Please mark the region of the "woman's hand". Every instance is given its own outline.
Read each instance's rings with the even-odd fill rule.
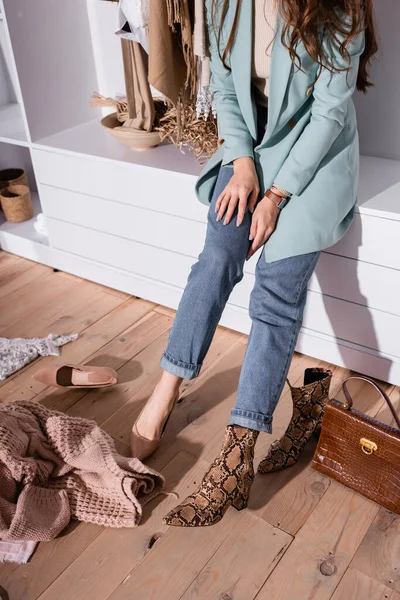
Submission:
[[[242,224],[247,206],[252,214],[257,203],[258,195],[260,190],[258,178],[252,157],[245,157],[234,160],[234,174],[225,188],[218,198],[216,203],[217,221],[221,220],[225,214],[224,225],[229,223],[237,207],[238,207],[237,226]]]
[[[252,241],[247,257],[248,260],[258,249],[264,245],[275,229],[279,213],[279,210],[274,202],[265,196],[258,204],[253,214],[249,240]]]

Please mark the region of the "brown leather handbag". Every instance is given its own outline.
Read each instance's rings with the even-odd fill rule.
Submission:
[[[332,399],[326,404],[319,441],[311,464],[317,470],[394,512],[400,515],[400,419],[386,393],[372,380],[362,377],[350,377],[343,383],[343,390],[347,403]],[[391,427],[352,408],[353,402],[346,383],[353,379],[367,381],[381,394],[386,401],[398,427]]]

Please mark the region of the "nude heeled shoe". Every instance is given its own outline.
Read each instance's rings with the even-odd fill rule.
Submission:
[[[113,368],[87,365],[70,365],[53,364],[39,370],[31,377],[36,381],[48,386],[70,389],[75,388],[94,388],[111,386],[117,384],[117,374]]]
[[[175,398],[173,406],[164,423],[160,437],[153,440],[150,440],[142,436],[138,431],[137,424],[145,408],[145,405],[133,425],[130,440],[131,456],[137,458],[142,461],[144,460],[154,453],[157,449],[165,432],[169,420],[173,410],[175,407],[179,399],[179,392]]]

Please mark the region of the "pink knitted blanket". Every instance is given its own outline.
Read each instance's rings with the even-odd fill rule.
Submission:
[[[56,537],[66,526],[72,518],[101,525],[116,527],[134,527],[140,523],[143,505],[161,492],[165,484],[163,476],[144,465],[137,458],[126,458],[117,453],[112,439],[93,422],[50,410],[35,402],[17,401],[0,405],[0,539],[11,540],[47,541]]]

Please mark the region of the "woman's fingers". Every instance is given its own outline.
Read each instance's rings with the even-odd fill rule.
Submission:
[[[246,208],[248,203],[249,197],[248,191],[244,189],[239,192],[239,200],[238,211],[237,221],[236,223],[238,227],[242,224],[245,214]]]
[[[230,221],[236,209],[239,199],[237,194],[233,192],[231,195],[228,206],[226,212],[224,221],[224,225],[227,225]]]
[[[253,255],[256,250],[254,249],[254,245],[255,239],[257,235],[258,225],[258,219],[253,217],[251,224],[249,239],[252,243],[250,246],[248,253],[247,258],[248,259]]]
[[[225,188],[219,196],[216,202],[215,209],[215,211],[217,214],[220,209],[221,203],[224,198],[226,194],[226,190]]]
[[[219,206],[217,217],[216,221],[220,221],[223,217],[226,211],[230,201],[231,196],[230,193],[225,192],[224,196],[221,199]]]
[[[250,212],[253,213],[257,202],[259,191],[259,189],[258,188],[254,188],[252,192],[248,201],[248,207]]]
[[[248,187],[229,186],[228,184],[216,201],[215,210],[217,214],[217,221],[220,221],[225,215],[224,224],[228,224],[231,220],[237,207],[238,210],[237,221],[237,226],[241,225],[245,216],[247,206],[251,212],[253,212],[258,199],[259,189],[255,187],[250,194]]]
[[[273,229],[265,223],[261,223],[258,219],[253,219],[255,222],[253,230],[253,222],[252,224],[250,236],[250,240],[253,240],[248,252],[247,259],[248,259],[252,256],[265,244],[272,233]]]

